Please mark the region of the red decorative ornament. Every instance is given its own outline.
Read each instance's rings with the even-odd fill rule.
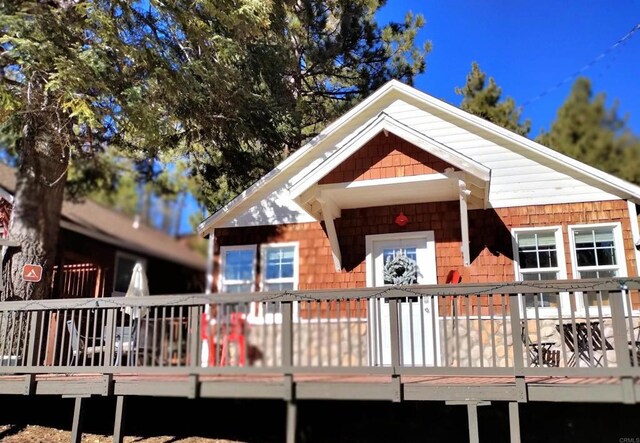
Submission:
[[[406,225],[409,221],[409,219],[402,213],[404,212],[400,212],[396,217],[395,219],[395,223],[399,226],[402,227]]]

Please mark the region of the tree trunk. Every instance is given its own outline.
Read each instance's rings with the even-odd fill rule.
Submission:
[[[34,118],[25,125],[21,149],[21,160],[18,168],[13,210],[9,230],[9,238],[18,241],[20,246],[8,249],[2,259],[4,283],[1,300],[14,299],[42,299],[50,297],[53,271],[56,256],[62,204],[69,160],[69,148],[46,123],[38,124]],[[25,282],[22,277],[24,264],[34,264],[42,266],[43,270],[41,282]]]

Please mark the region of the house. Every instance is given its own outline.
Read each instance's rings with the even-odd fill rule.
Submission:
[[[135,263],[140,262],[146,270],[151,294],[173,294],[203,291],[206,264],[204,258],[186,245],[161,231],[143,225],[133,219],[88,199],[79,203],[67,201],[63,203],[57,259],[52,286],[54,298],[105,297],[123,295],[127,290]],[[2,232],[6,235],[15,185],[15,169],[0,163],[0,222]]]
[[[639,187],[570,158],[397,81],[391,81],[333,123],[245,191],[200,224],[197,232],[213,241],[209,279],[214,293],[361,288],[400,284],[446,284],[459,275],[462,282],[471,283],[581,279],[638,276],[640,271]],[[520,309],[539,319],[599,312],[607,317],[608,297],[539,293],[524,297]],[[495,308],[488,297],[471,306],[432,306],[435,334],[444,335],[443,318],[458,309],[480,318]],[[251,306],[246,320],[257,325],[278,320],[278,305]],[[388,320],[388,307],[367,304],[362,311],[381,310],[374,315],[383,327]],[[445,357],[437,339],[424,363]],[[344,306],[338,314],[320,306],[320,317],[345,317]],[[302,320],[316,314],[311,308],[295,315]],[[388,358],[383,351],[372,362],[387,363]],[[559,339],[553,327],[544,338]],[[427,346],[433,340],[413,336]],[[640,301],[636,292],[632,294],[633,303]]]

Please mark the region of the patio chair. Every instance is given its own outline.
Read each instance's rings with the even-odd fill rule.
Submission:
[[[567,366],[576,366],[581,360],[589,366],[603,366],[602,362],[605,355],[606,351],[615,349],[601,334],[601,326],[599,322],[574,322],[563,324],[561,330],[558,324],[556,328],[564,338],[564,342],[571,354],[567,362]]]
[[[97,354],[104,352],[105,347],[102,343],[101,337],[95,337],[89,338],[81,335],[73,319],[67,321],[67,328],[70,338],[70,343],[71,351],[68,358],[67,365],[71,366],[78,365],[79,357],[83,355],[86,355],[92,358]]]
[[[542,366],[551,367],[558,367],[560,360],[560,351],[556,349],[551,348],[557,343],[553,341],[540,342],[531,340],[528,334],[526,326],[522,321],[521,337],[526,350],[527,350],[529,356],[528,360],[529,362],[529,366],[536,367]]]

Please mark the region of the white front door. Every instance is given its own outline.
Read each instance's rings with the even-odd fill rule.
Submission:
[[[398,234],[371,235],[366,237],[367,251],[367,280],[368,286],[382,287],[392,285],[399,282],[403,284],[437,284],[434,235],[432,230]],[[438,352],[437,304],[432,297],[408,297],[399,303],[400,353],[401,364],[407,366],[434,366]],[[376,365],[391,365],[391,357],[388,300],[378,299],[369,302],[370,315],[369,339],[371,364]],[[407,270],[402,266],[388,266],[385,275],[385,264],[408,262],[410,270],[416,271],[414,277],[402,278]]]

